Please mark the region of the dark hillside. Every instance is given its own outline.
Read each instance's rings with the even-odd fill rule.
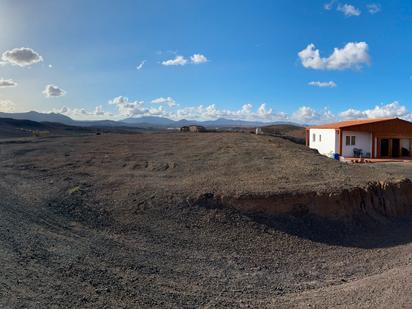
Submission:
[[[266,134],[269,134],[280,137],[284,137],[298,143],[303,144],[305,143],[305,128],[301,126],[294,125],[288,124],[280,124],[278,125],[273,125],[262,127],[262,131]]]

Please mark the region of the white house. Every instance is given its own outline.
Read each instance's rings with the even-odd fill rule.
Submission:
[[[317,149],[321,154],[332,157],[336,154],[345,157],[355,157],[384,158],[411,157],[412,135],[412,123],[407,121],[396,118],[383,118],[379,119],[373,119],[346,121],[322,125],[312,126],[306,128],[306,145],[313,149]]]

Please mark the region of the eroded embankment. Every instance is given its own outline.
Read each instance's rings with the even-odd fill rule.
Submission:
[[[331,193],[308,192],[304,193],[294,192],[288,192],[268,195],[248,194],[235,197],[229,196],[206,194],[198,198],[193,204],[206,207],[228,207],[236,209],[244,213],[252,214],[285,215],[302,216],[311,215],[323,218],[349,221],[355,219],[371,218],[377,220],[412,215],[412,182],[408,179],[404,179],[396,182],[373,182],[369,183],[364,187],[355,187],[352,189],[345,189]]]

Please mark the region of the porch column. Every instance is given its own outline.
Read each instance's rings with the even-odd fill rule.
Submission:
[[[377,144],[377,153],[376,158],[380,158],[381,156],[380,138],[378,136],[377,138],[377,142],[376,140]]]
[[[375,158],[375,136],[373,132],[372,134],[372,149],[371,158]]]

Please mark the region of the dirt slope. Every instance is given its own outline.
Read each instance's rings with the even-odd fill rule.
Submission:
[[[374,166],[360,166],[344,165],[324,158],[303,147],[281,139],[244,134],[212,134],[170,134],[106,135],[75,138],[69,137],[0,142],[0,263],[4,265],[0,277],[0,307],[7,307],[155,307],[301,307],[310,304],[320,307],[349,306],[400,307],[409,303],[412,284],[410,274],[412,255],[411,239],[412,227],[410,219],[389,221],[384,225],[374,223],[369,226],[341,224],[308,216],[299,217],[279,216],[246,216],[230,209],[210,209],[193,205],[188,202],[191,198],[207,193],[220,194],[261,194],[281,192],[332,192],[344,186],[348,187],[365,184],[369,181],[398,178],[398,173],[387,166],[382,170]]]
[[[284,124],[280,124],[276,125],[266,126],[262,127],[262,131],[265,133],[272,133],[270,134],[289,136],[302,139],[305,139],[305,127],[300,126],[296,125]]]

